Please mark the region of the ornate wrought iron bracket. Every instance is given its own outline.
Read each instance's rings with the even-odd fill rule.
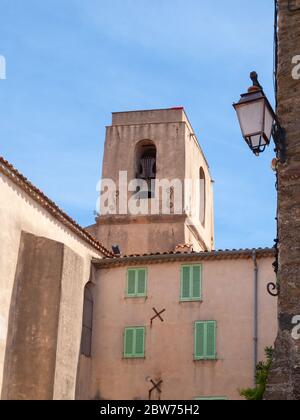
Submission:
[[[275,146],[275,151],[281,163],[285,163],[286,161],[286,133],[284,128],[282,128],[278,121],[276,121],[273,126],[272,135],[274,140]]]
[[[270,295],[274,297],[278,297],[280,293],[280,288],[279,284],[276,284],[272,282],[270,282],[267,286],[267,290]]]
[[[267,290],[270,295],[274,297],[278,297],[280,293],[280,287],[279,283],[270,282],[267,286]],[[274,271],[277,277],[278,273],[278,268],[279,266],[278,261],[279,251],[278,247],[279,243],[279,239],[278,238],[274,240],[275,244],[274,246],[275,252],[275,260],[273,264]]]

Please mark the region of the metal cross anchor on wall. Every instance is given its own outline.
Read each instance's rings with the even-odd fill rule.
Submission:
[[[151,326],[152,328],[153,320],[157,318],[158,318],[162,321],[160,322],[164,322],[164,320],[161,316],[166,310],[167,309],[163,309],[163,310],[159,312],[155,309],[157,308],[152,308],[156,315],[151,318]]]
[[[268,293],[272,296],[274,297],[278,297],[280,293],[280,286],[277,279],[276,283],[274,282],[272,282],[268,283],[267,288]],[[271,265],[273,265],[274,271],[276,275],[276,277],[278,276],[279,260],[279,247],[278,249],[279,243],[279,239],[275,239],[275,243],[274,247],[275,251],[275,262]]]
[[[161,380],[157,383],[155,383],[151,378],[150,382],[151,382],[153,386],[154,387],[149,390],[149,400],[151,400],[151,397],[154,390],[156,389],[159,395],[158,401],[159,399],[160,401],[160,398],[162,391],[160,388],[160,386],[163,382],[163,380]]]

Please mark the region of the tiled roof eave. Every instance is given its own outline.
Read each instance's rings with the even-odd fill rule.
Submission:
[[[36,187],[6,160],[0,156],[0,172],[2,173],[19,187],[26,193],[36,202],[46,210],[61,223],[92,247],[103,254],[106,258],[112,258],[113,254],[108,250],[99,242],[83,228],[62,210],[40,190]]]
[[[117,257],[110,259],[105,258],[101,260],[99,259],[94,259],[93,264],[99,269],[127,266],[135,266],[143,264],[159,264],[171,262],[186,262],[206,261],[227,260],[248,259],[253,257],[253,253],[255,252],[258,259],[263,258],[270,258],[275,256],[275,250],[272,248],[260,248],[256,249],[234,250],[223,250],[207,252],[199,252],[185,253],[179,252],[138,255],[125,256],[121,257]]]

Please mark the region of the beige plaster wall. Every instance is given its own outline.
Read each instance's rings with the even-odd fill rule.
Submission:
[[[154,253],[162,251],[174,251],[176,245],[185,242],[184,225],[184,219],[173,217],[165,217],[159,216],[161,220],[139,217],[135,218],[131,217],[126,219],[127,223],[123,220],[119,223],[113,220],[104,223],[98,224],[98,235],[105,244],[118,244],[123,254],[130,255],[140,253]]]
[[[135,179],[135,150],[138,143],[143,140],[150,140],[154,142],[157,148],[157,178],[162,179],[166,178],[171,180],[176,178],[183,179],[185,172],[183,159],[184,155],[184,142],[185,124],[179,120],[177,122],[145,124],[141,123],[138,125],[113,125],[106,128],[106,139],[103,163],[103,178],[109,178],[118,181],[119,171],[128,171],[128,180]]]
[[[89,398],[120,399],[148,399],[148,392],[151,387],[150,378],[155,380],[163,379],[162,400],[192,399],[201,396],[223,396],[232,399],[239,399],[238,389],[253,386],[253,322],[254,284],[253,263],[251,259],[225,260],[203,262],[203,302],[189,303],[179,303],[181,263],[177,262],[152,265],[148,265],[148,299],[125,299],[126,277],[126,267],[99,270],[94,293],[95,303],[92,360],[93,390]],[[271,258],[259,259],[259,337],[258,342],[259,360],[264,359],[264,347],[273,345],[276,334],[277,324],[276,318],[277,304],[276,299],[267,294],[266,284],[274,279]],[[217,320],[217,361],[194,361],[194,321]],[[123,360],[123,328],[131,326],[146,326],[146,345],[145,360]],[[153,315],[153,306],[158,310],[166,309],[163,323],[156,318],[151,329],[150,320]]]
[[[86,278],[87,273],[84,273],[85,268],[79,255],[74,253],[68,248],[64,246],[64,255],[61,285],[61,293],[57,339],[57,349],[55,369],[54,385],[53,400],[73,400],[75,397],[77,374],[77,370],[82,328],[83,288],[86,282]]]
[[[144,216],[118,216],[119,221],[116,225],[116,218],[112,226],[110,219],[103,215],[99,217],[97,235],[108,249],[116,242],[120,246],[124,254],[130,254],[169,251],[174,249],[178,243],[193,242],[195,250],[212,249],[213,245],[213,199],[211,189],[211,180],[207,164],[195,137],[191,135],[193,131],[185,113],[183,109],[171,109],[167,110],[161,110],[118,113],[113,114],[112,126],[107,126],[102,178],[111,179],[118,185],[119,171],[127,171],[129,181],[135,178],[135,152],[137,144],[144,139],[153,141],[157,149],[157,180],[166,179],[170,181],[177,179],[181,180],[183,185],[186,178],[199,179],[200,166],[205,170],[207,187],[206,227],[200,226],[199,217],[194,218],[191,222],[195,225],[200,240],[187,231],[185,226],[186,220],[182,219],[181,224],[176,226],[176,215],[165,225],[154,224],[151,218],[142,223],[135,223],[139,217],[144,220]],[[196,207],[195,190],[190,203],[192,208]],[[152,240],[154,230],[156,239],[155,248]],[[132,239],[143,236],[143,240],[138,242]],[[174,231],[178,232],[172,242]]]
[[[203,169],[205,176],[205,194],[206,198],[205,200],[206,204],[205,209],[205,222],[204,226],[200,221],[200,212],[198,191],[194,190],[191,199],[191,209],[194,210],[190,219],[192,223],[196,228],[200,236],[206,245],[208,250],[214,250],[214,216],[213,212],[214,208],[213,189],[213,183],[207,162],[201,150],[200,150],[198,142],[191,129],[187,124],[185,135],[186,142],[185,161],[185,175],[186,179],[199,179],[201,167]],[[197,251],[203,250],[197,246],[194,238],[193,240]],[[187,232],[187,236],[191,234]]]
[[[64,247],[61,243],[27,233],[22,232],[21,236],[18,260],[11,301],[7,337],[1,398],[7,400],[51,400],[53,396],[59,315],[61,292],[61,277],[63,269]]]
[[[62,302],[60,318],[66,316],[65,311],[68,312],[67,318],[60,322],[72,321],[72,335],[75,329],[77,338],[76,342],[69,342],[69,345],[76,354],[78,359],[82,312],[83,296],[83,289],[85,285],[89,280],[90,274],[90,265],[91,257],[102,257],[99,253],[80,239],[72,232],[59,222],[27,195],[23,190],[18,187],[1,173],[0,176],[0,218],[1,222],[0,239],[0,353],[0,391],[2,387],[3,372],[6,343],[8,321],[8,317],[10,309],[12,292],[19,250],[21,232],[24,231],[63,243],[75,253],[82,258],[83,262],[81,280],[80,286],[72,284],[73,278],[66,276],[63,280],[63,296],[68,295],[73,297],[76,304],[68,309],[68,302],[69,298],[65,296],[66,304]],[[60,324],[60,329],[65,328],[66,332],[69,328]],[[75,286],[76,290],[76,296],[71,294]],[[74,357],[72,369],[77,369],[77,365],[74,366]],[[56,394],[57,399],[60,394]],[[70,316],[70,310],[73,312]],[[75,388],[73,393],[75,396]]]
[[[135,155],[136,145],[143,140],[152,140],[157,148],[157,179],[184,179],[184,165],[180,163],[184,154],[184,133],[185,127],[183,123],[173,122],[175,123],[129,125],[113,126],[107,127],[102,177],[114,180],[118,184],[119,171],[128,171],[128,182],[135,178]],[[173,226],[171,219],[164,225],[160,223],[156,225],[151,222],[150,218],[145,220],[145,216],[118,215],[119,223],[113,223],[105,217],[99,217],[97,238],[102,238],[103,244],[109,248],[114,244],[118,244],[124,254],[129,254],[153,252],[154,245],[156,252],[173,250],[179,237],[182,242],[184,238],[184,230],[183,223],[174,227],[176,219]],[[153,244],[153,237],[154,231],[156,240]],[[137,219],[142,219],[142,223],[137,223]],[[176,240],[172,240],[175,234]]]

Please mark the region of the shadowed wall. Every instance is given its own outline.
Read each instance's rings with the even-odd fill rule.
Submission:
[[[82,258],[61,243],[22,232],[10,310],[5,360],[2,399],[17,400],[30,400],[75,399],[76,369],[78,361],[82,315],[82,284],[84,263]]]
[[[2,396],[3,399],[52,399],[53,395],[57,337],[61,291],[61,281],[63,262],[63,245],[57,242],[22,232],[10,312],[4,372],[4,376]]]

